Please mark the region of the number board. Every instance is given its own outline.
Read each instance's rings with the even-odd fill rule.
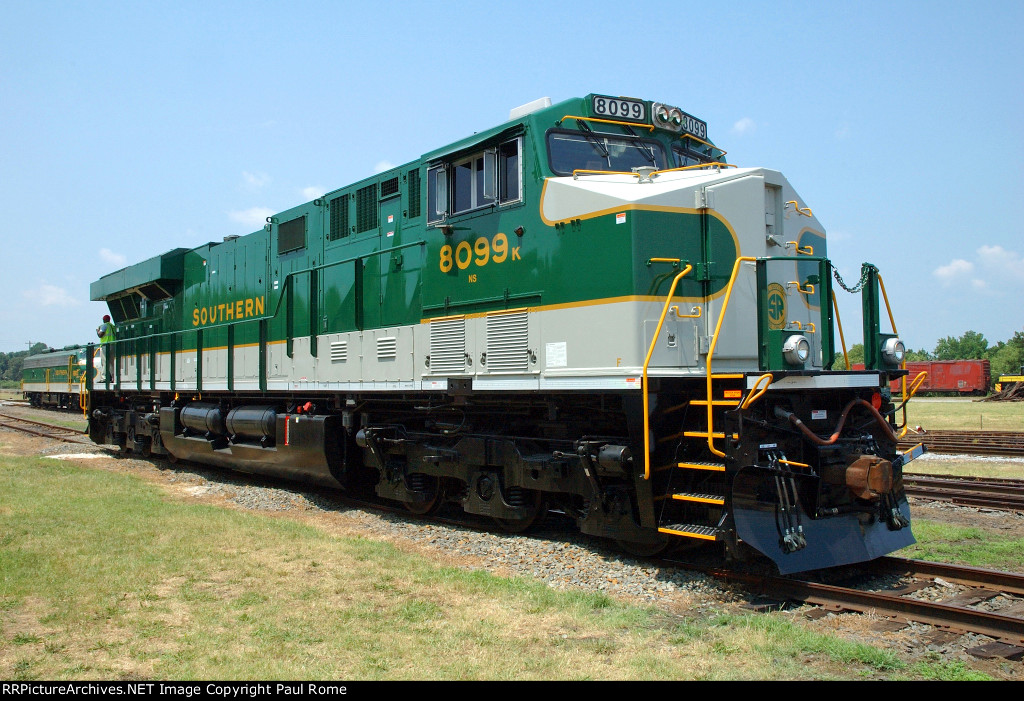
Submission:
[[[592,100],[592,110],[595,116],[610,119],[640,122],[646,122],[646,107],[644,101],[627,98],[593,95]]]
[[[703,140],[707,140],[707,123],[684,112],[682,114],[682,128],[683,132],[693,135]]]

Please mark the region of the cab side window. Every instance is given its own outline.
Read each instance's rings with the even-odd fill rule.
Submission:
[[[521,137],[500,143],[495,147],[477,152],[449,163],[437,164],[427,169],[427,190],[428,222],[441,222],[448,216],[521,201],[522,195]]]

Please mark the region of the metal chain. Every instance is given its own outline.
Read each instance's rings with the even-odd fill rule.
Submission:
[[[877,268],[873,265],[869,263],[862,263],[861,276],[859,282],[851,288],[846,285],[839,273],[837,268],[833,268],[833,273],[834,277],[842,289],[850,293],[856,293],[860,291],[866,283],[872,270],[877,272]]]

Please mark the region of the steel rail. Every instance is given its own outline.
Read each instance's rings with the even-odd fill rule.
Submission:
[[[0,413],[0,426],[13,430],[37,436],[73,443],[87,443],[86,432],[77,429],[40,422]],[[49,430],[42,431],[34,427],[41,427]]]
[[[834,610],[846,610],[865,613],[870,612],[958,631],[982,634],[1017,647],[1024,647],[1024,619],[968,607],[907,598],[894,594],[857,590],[844,587],[776,576],[749,574],[717,568],[700,567],[690,563],[662,560],[665,565],[700,571],[729,583],[738,584],[754,594],[770,598],[796,601],[830,608]],[[941,563],[925,563],[936,568],[945,568]],[[952,581],[954,574],[944,574]],[[946,568],[935,571],[949,572]]]

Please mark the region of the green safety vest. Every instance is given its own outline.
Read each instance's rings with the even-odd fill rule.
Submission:
[[[103,334],[100,340],[101,345],[114,341],[115,335],[115,329],[114,324],[110,322],[106,322],[103,326]]]

